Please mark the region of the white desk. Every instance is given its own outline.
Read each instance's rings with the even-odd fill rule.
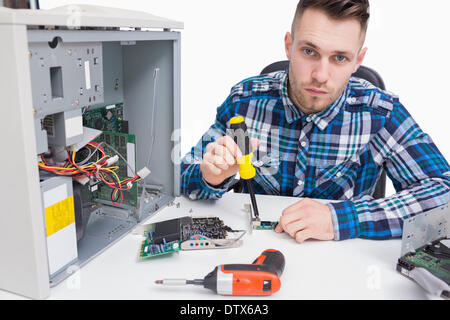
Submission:
[[[281,277],[282,285],[280,291],[270,297],[241,297],[245,299],[429,299],[425,291],[412,281],[399,274],[395,269],[397,259],[400,253],[401,239],[380,241],[356,239],[341,241],[319,241],[309,240],[302,244],[297,243],[285,233],[279,234],[272,231],[254,230],[251,234],[247,233],[243,238],[243,244],[240,248],[189,251],[185,251],[140,262],[137,258],[143,236],[131,234],[126,236],[57,286],[52,288],[50,299],[161,299],[168,300],[191,299],[195,300],[226,299],[240,299],[240,297],[226,297],[215,294],[201,286],[165,287],[154,284],[154,280],[166,278],[185,278],[189,279],[202,278],[220,264],[233,263],[250,263],[266,249],[271,248],[279,250],[284,254],[286,261],[284,272]],[[162,209],[144,223],[151,223],[187,215],[198,216],[217,216],[224,220],[225,224],[234,229],[248,229],[247,214],[243,211],[245,203],[251,203],[248,194],[227,193],[220,201],[192,201],[184,197],[177,198],[174,203],[180,203],[179,207],[171,206]],[[258,206],[262,220],[270,220],[277,221],[283,208],[299,200],[295,198],[257,195]],[[22,297],[0,290],[0,299],[22,299]]]

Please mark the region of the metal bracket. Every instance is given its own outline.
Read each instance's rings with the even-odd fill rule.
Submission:
[[[417,215],[405,220],[403,226],[401,256],[402,256],[409,252],[415,252],[417,248],[419,248],[440,238],[450,238],[450,204],[448,204]]]

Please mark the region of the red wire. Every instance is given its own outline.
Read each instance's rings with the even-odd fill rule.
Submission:
[[[41,158],[44,163],[44,164],[48,166],[48,164],[45,159],[44,155],[41,155]]]
[[[89,143],[99,147],[98,149],[101,150],[101,151],[104,155],[104,151],[103,146],[98,143],[94,141],[90,141]]]
[[[81,172],[71,173],[72,176],[79,175],[79,177],[73,177],[78,178],[87,177],[83,174],[87,174],[88,177],[95,174],[97,172],[96,168],[83,169],[71,160],[71,156],[69,152],[67,152],[68,156],[68,162],[73,166]],[[112,201],[115,206],[119,206],[123,203],[124,197],[122,191],[126,191],[132,188],[121,188],[117,187],[112,183],[108,182],[103,176],[104,173],[108,178],[112,180],[111,176],[104,172],[101,173],[97,174],[97,177],[100,177],[101,180],[109,186],[117,191],[115,192],[120,192],[121,199],[119,203]],[[96,142],[92,141],[90,143],[96,146],[103,153],[103,157],[101,159],[100,165],[104,165],[106,163],[106,159],[102,160],[105,156],[104,152],[103,147]],[[47,168],[41,168],[50,172],[59,173],[67,173],[67,172],[60,170],[52,168],[53,169]],[[134,181],[140,177],[137,174],[136,176],[125,181],[124,184],[127,184]],[[48,166],[48,164],[45,160],[43,155],[40,156],[44,164]]]
[[[101,180],[108,185],[113,188],[117,190],[124,191],[130,190],[132,188],[123,188],[117,187],[113,184],[107,181],[103,178],[103,174],[107,175],[110,179],[112,179],[110,175],[104,172],[102,172],[102,175],[101,175],[99,175]],[[123,184],[125,184],[124,182]]]
[[[67,151],[68,156],[68,160],[70,164],[71,164],[75,167],[81,172],[86,173],[88,173],[88,175],[92,175],[87,171],[85,170],[80,168],[76,163],[72,162],[70,153],[68,152]]]
[[[121,196],[121,201],[118,203],[117,203],[113,201],[111,202],[116,206],[120,206],[122,203],[124,199],[123,194],[123,192],[121,191],[119,191]]]

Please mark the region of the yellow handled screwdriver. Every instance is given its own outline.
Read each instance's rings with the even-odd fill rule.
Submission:
[[[243,116],[237,116],[230,119],[230,129],[231,136],[235,142],[238,146],[243,156],[239,159],[237,159],[239,166],[239,174],[241,178],[246,181],[252,204],[253,212],[256,220],[260,220],[257,206],[256,201],[255,193],[252,185],[250,180],[256,175],[256,171],[252,163],[253,152],[251,150],[250,139],[248,135],[247,127],[244,120]]]

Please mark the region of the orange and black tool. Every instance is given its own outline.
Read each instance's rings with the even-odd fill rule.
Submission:
[[[284,269],[285,261],[283,254],[279,251],[272,249],[267,249],[251,264],[223,264],[218,266],[203,279],[188,280],[184,279],[167,279],[154,281],[158,284],[169,285],[185,285],[189,284],[198,285],[202,285],[218,294],[225,295],[248,296],[259,296],[270,295],[276,292],[280,289],[281,285],[280,277]]]

